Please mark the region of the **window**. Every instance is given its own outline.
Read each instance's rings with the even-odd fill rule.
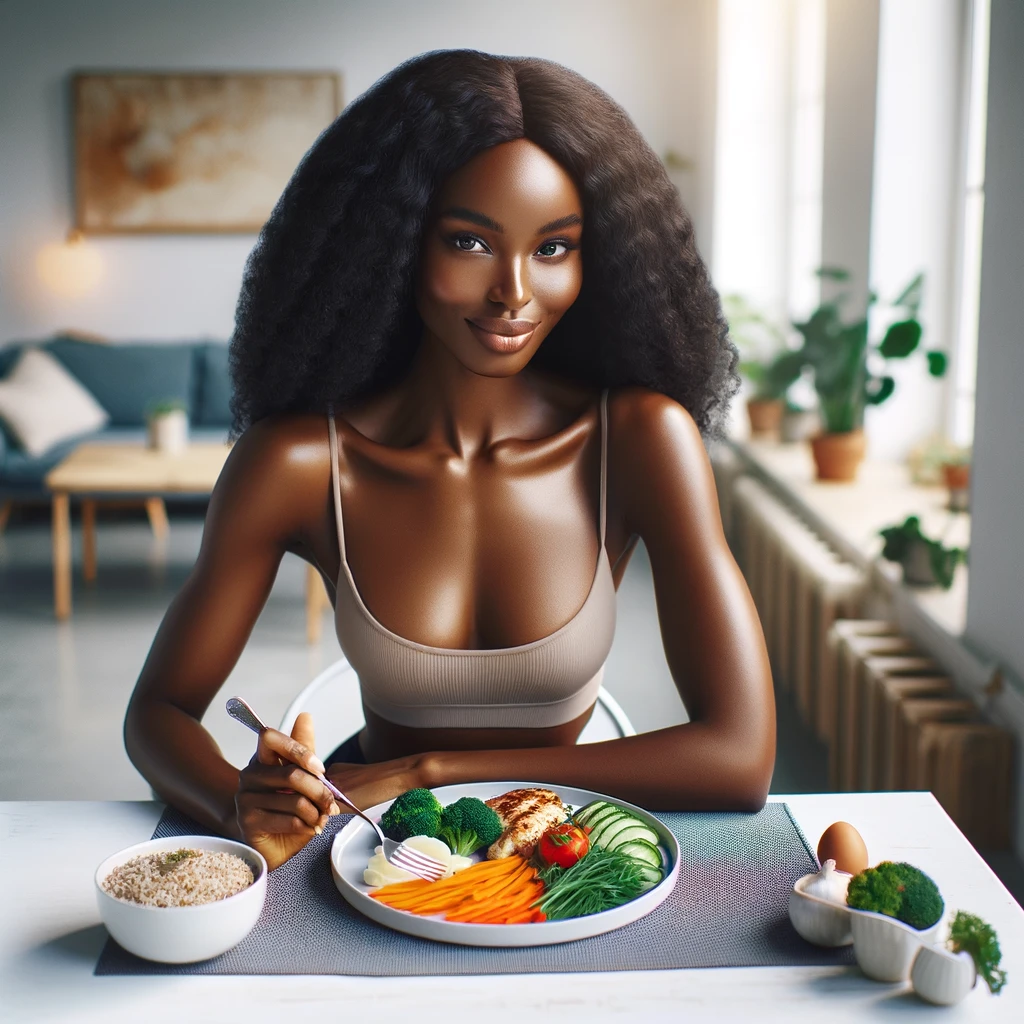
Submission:
[[[969,50],[966,62],[963,135],[964,141],[963,189],[960,196],[956,310],[952,357],[948,427],[952,440],[959,445],[970,445],[973,438],[978,332],[982,234],[984,195],[990,0],[971,0],[967,43]]]

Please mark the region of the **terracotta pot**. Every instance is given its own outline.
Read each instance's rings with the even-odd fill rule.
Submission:
[[[866,443],[863,431],[859,429],[842,433],[825,433],[811,439],[812,451],[819,480],[850,482],[856,478],[858,469],[865,456]]]
[[[781,424],[784,411],[784,403],[782,399],[767,400],[761,399],[748,399],[747,406],[752,435],[758,435],[773,434],[778,432]]]
[[[970,463],[965,463],[961,464],[957,463],[945,463],[942,468],[946,487],[952,490],[965,490],[969,488],[970,474]]]

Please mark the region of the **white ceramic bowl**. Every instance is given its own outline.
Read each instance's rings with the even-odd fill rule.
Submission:
[[[853,942],[850,923],[850,910],[845,904],[841,904],[815,896],[804,891],[804,887],[818,875],[808,874],[795,881],[788,905],[789,917],[796,931],[807,941],[813,944],[826,947],[838,947],[848,945]]]
[[[938,1005],[954,1005],[962,1000],[976,983],[977,975],[973,959],[966,951],[955,954],[940,946],[922,946],[913,962],[911,978],[915,992],[925,1001]]]
[[[849,908],[849,912],[856,959],[863,972],[869,977],[879,981],[890,982],[906,981],[910,974],[911,966],[921,946],[931,943],[942,923],[942,918],[928,929],[918,930],[892,917],[873,912]]]
[[[145,959],[168,963],[189,963],[212,958],[232,948],[250,932],[260,916],[266,895],[267,865],[261,854],[245,844],[222,838],[205,836],[177,836],[144,842],[122,850],[103,861],[95,872],[95,889],[101,917],[112,937],[126,950]],[[191,907],[152,907],[117,899],[103,889],[101,883],[117,867],[138,856],[173,851],[184,848],[233,854],[246,861],[253,870],[254,883],[241,892],[220,901]]]

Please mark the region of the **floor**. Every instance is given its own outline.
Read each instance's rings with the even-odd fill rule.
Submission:
[[[44,509],[17,511],[0,539],[0,799],[149,799],[149,787],[126,758],[121,733],[124,710],[164,611],[194,563],[202,532],[201,508],[171,508],[171,531],[166,541],[156,541],[144,517],[129,510],[101,511],[97,528],[98,579],[90,585],[82,580],[78,522],[74,530],[73,617],[61,624],[53,619],[49,518]],[[246,697],[268,721],[278,722],[293,696],[341,653],[325,613],[321,641],[310,646],[305,639],[304,564],[287,555],[267,604],[237,665],[222,688],[221,698],[236,693]],[[649,562],[642,546],[634,556],[619,590],[616,637],[606,670],[605,684],[641,733],[688,720],[663,657]],[[804,726],[784,695],[778,696],[778,749],[772,792],[823,792],[827,777],[826,750]],[[252,754],[252,735],[228,718],[217,698],[203,721],[230,762],[242,766]],[[1024,902],[1024,869],[1011,854],[985,855],[1019,902]]]

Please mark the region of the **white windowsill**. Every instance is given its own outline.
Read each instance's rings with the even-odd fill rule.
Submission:
[[[902,523],[908,515],[919,515],[923,532],[950,546],[969,547],[970,514],[950,512],[946,507],[948,492],[945,487],[914,484],[905,465],[868,460],[862,465],[856,481],[850,484],[817,481],[808,443],[783,444],[772,441],[748,440],[728,442],[746,466],[799,512],[801,516],[845,558],[870,572],[873,584],[895,600],[912,602],[933,624],[954,639],[963,636],[966,620],[968,567],[959,565],[951,588],[904,586],[900,567],[879,557],[883,543],[879,533],[882,528]]]

